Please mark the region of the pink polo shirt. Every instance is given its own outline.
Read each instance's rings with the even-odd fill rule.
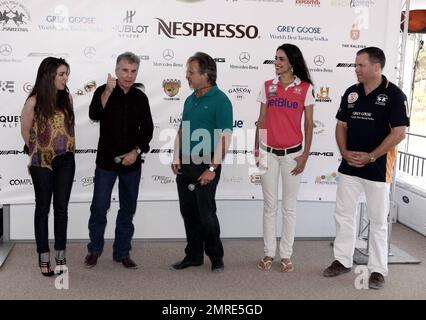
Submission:
[[[303,136],[301,128],[301,120],[305,106],[314,105],[315,101],[313,87],[310,83],[302,81],[295,75],[295,80],[285,88],[279,81],[279,77],[265,82],[260,91],[258,99],[259,102],[266,104],[266,120],[267,138],[261,137],[261,141],[268,146],[279,149],[283,149],[299,145],[303,141]]]

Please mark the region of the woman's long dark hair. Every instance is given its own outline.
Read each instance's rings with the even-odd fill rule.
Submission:
[[[66,85],[64,90],[57,90],[54,83],[58,68],[63,65],[67,67],[67,75],[70,71],[69,65],[63,58],[47,57],[41,63],[38,69],[35,84],[28,98],[34,96],[36,99],[36,103],[34,111],[34,116],[39,126],[43,127],[47,122],[49,118],[53,117],[55,110],[62,110],[70,126],[74,126],[74,114],[69,95],[69,90]]]
[[[293,74],[300,78],[302,80],[311,84],[313,83],[310,77],[309,69],[308,69],[302,53],[298,47],[292,44],[286,43],[277,48],[277,50],[283,50],[288,58],[289,62],[293,69]]]

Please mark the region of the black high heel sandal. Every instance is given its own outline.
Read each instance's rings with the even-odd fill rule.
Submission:
[[[54,275],[54,271],[51,270],[50,262],[43,262],[39,261],[39,265],[41,272],[43,276],[49,277]]]
[[[62,274],[64,271],[64,265],[66,268],[66,259],[65,257],[61,259],[59,259],[55,257],[55,260],[57,268],[54,270],[57,271],[57,274]]]

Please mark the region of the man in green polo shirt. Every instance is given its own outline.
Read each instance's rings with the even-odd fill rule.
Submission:
[[[174,158],[172,165],[172,170],[177,176],[176,180],[180,204],[180,209],[184,222],[187,240],[184,259],[172,265],[173,269],[180,270],[192,266],[199,266],[203,264],[204,258],[204,251],[211,261],[211,268],[213,272],[222,272],[224,268],[223,257],[223,247],[220,237],[220,227],[216,212],[215,195],[221,172],[221,163],[229,146],[233,124],[232,105],[228,97],[216,86],[217,70],[215,61],[208,54],[198,52],[188,59],[186,77],[190,87],[195,90],[185,101],[181,124],[175,141]]]

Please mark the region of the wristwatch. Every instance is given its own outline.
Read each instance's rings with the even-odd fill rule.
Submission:
[[[215,172],[215,167],[211,166],[207,169],[211,172]]]
[[[372,153],[368,153],[369,159],[370,159],[370,163],[372,163],[376,161],[376,159]]]
[[[139,156],[141,153],[141,149],[137,146],[136,145],[135,150]]]

